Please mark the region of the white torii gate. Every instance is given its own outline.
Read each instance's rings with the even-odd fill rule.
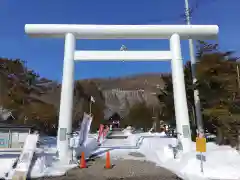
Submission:
[[[181,51],[180,39],[216,39],[219,29],[217,25],[97,25],[49,24],[25,24],[25,32],[34,37],[50,37],[65,38],[65,45],[62,86],[61,95],[57,144],[60,160],[65,161],[70,159],[69,146],[69,134],[72,130],[72,109],[73,99],[74,77],[74,60],[87,61],[95,60],[104,61],[144,61],[148,60],[155,61],[171,60],[172,77],[174,96],[174,100],[176,119],[178,138],[182,144],[183,152],[188,152],[191,148],[191,135],[189,123],[189,119],[186,96],[183,67],[183,63]],[[75,50],[76,39],[170,39],[170,51],[80,51]]]

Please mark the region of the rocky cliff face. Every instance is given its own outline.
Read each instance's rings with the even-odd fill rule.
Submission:
[[[158,100],[153,92],[141,90],[125,90],[117,89],[113,89],[111,90],[104,90],[103,93],[105,101],[106,108],[105,112],[105,116],[107,117],[111,116],[114,112],[116,112],[121,116],[123,117],[128,114],[130,107],[137,103],[141,103],[144,102],[148,104],[146,105],[153,106],[158,106]]]
[[[150,106],[158,106],[158,100],[156,96],[164,86],[164,83],[161,74],[140,74],[142,75],[137,75],[119,78],[104,79],[100,79],[82,80],[78,82],[82,85],[82,90],[78,89],[75,91],[81,91],[79,96],[75,96],[74,99],[76,101],[80,101],[84,97],[83,92],[91,96],[95,97],[98,101],[102,101],[105,105],[105,109],[104,113],[106,119],[110,116],[115,112],[116,112],[123,117],[127,114],[129,110],[133,105],[137,103],[144,102]],[[60,87],[56,85],[49,92],[41,97],[41,99],[49,103],[59,106],[60,92]],[[81,103],[77,103],[80,105],[76,108],[82,108]]]
[[[138,75],[120,78],[118,79],[101,79],[93,80],[97,85],[104,96],[106,109],[105,110],[105,117],[109,117],[115,112],[119,113],[123,118],[128,112],[130,107],[137,103],[144,102],[150,106],[158,106],[158,100],[156,95],[160,93],[160,89],[164,88],[164,83],[161,74],[141,74],[143,75]]]
[[[74,91],[81,91],[78,95],[74,97],[74,101],[81,101],[85,93],[89,96],[93,96],[97,101],[105,104],[105,109],[104,113],[106,119],[110,116],[115,112],[119,113],[123,118],[128,112],[130,107],[137,103],[144,102],[150,106],[158,106],[158,100],[156,96],[164,86],[164,82],[161,74],[140,74],[142,75],[126,76],[128,77],[105,79],[94,79],[77,81],[81,84],[81,89],[78,88]],[[60,87],[56,85],[55,88],[53,88],[46,94],[40,98],[49,103],[53,103],[54,105],[59,106],[60,92]],[[77,103],[80,105],[76,108],[82,108],[81,103]]]

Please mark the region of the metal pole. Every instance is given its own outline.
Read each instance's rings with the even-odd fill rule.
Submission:
[[[155,133],[156,131],[156,120],[154,108],[154,104],[152,108],[152,112],[153,126]]]
[[[201,151],[200,153],[201,159],[200,157],[201,161],[201,168],[200,166],[201,169],[202,174],[204,172],[203,167],[203,155]]]
[[[193,117],[192,116],[193,119],[193,123],[195,127],[196,125],[196,119],[194,106],[191,106],[192,108],[193,115],[192,113]]]
[[[237,86],[238,84],[238,90],[237,92],[239,95],[240,91],[240,74],[239,70],[239,66],[238,62],[239,64],[238,60],[236,63],[237,63],[236,67],[237,71],[237,84],[238,82]],[[237,141],[237,148],[235,149],[239,150],[239,146],[240,138],[239,140],[240,136],[238,136]],[[239,133],[240,135],[239,131],[240,133],[240,130],[238,130],[238,135]]]
[[[89,112],[91,116],[92,106],[92,101],[90,101],[89,108],[90,109]]]
[[[194,89],[194,100],[195,110],[198,132],[199,135],[200,133],[204,134],[203,124],[202,119],[201,108],[200,104],[199,91],[196,89]],[[194,44],[192,39],[189,39],[189,47],[191,63],[191,70],[192,74],[193,84],[196,84],[197,81],[196,76],[196,62],[194,48]],[[190,18],[189,5],[188,0],[185,0],[185,12],[187,24],[190,25],[191,23]]]

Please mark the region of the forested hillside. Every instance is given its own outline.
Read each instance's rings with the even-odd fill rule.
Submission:
[[[58,116],[60,96],[61,85],[56,82],[40,77],[37,73],[32,70],[30,70],[26,67],[25,62],[18,59],[14,60],[8,59],[0,59],[0,63],[1,67],[0,71],[1,83],[0,90],[1,88],[0,105],[5,109],[12,113],[15,118],[10,123],[23,124],[33,124],[37,126],[46,133],[51,134],[56,134]],[[95,115],[95,120],[93,124],[97,124],[96,127],[100,123],[97,121],[103,119],[104,101],[103,96],[102,98],[101,93],[93,82],[88,82],[84,83],[77,81],[75,83],[74,97],[73,120],[73,126],[76,127],[79,121],[83,115],[83,111],[88,111],[89,106],[88,105],[90,94],[94,96],[97,101],[92,110]],[[3,117],[1,117],[3,122]]]
[[[196,66],[197,78],[198,80],[194,88],[192,84],[191,71],[191,65],[188,61],[185,66],[185,78],[187,95],[189,114],[190,114],[192,129],[194,130],[196,125],[193,108],[194,109],[193,89],[198,87],[200,95],[203,118],[205,129],[209,132],[217,135],[217,144],[230,144],[233,146],[237,145],[237,149],[239,146],[240,124],[240,90],[238,72],[239,63],[237,62],[238,58],[234,56],[234,52],[220,52],[217,44],[207,44],[203,42],[199,42],[197,48],[197,58],[198,62]],[[172,83],[170,73],[169,76],[165,76],[164,80],[166,84],[163,94],[158,96],[164,108],[164,119],[174,119],[173,98]]]

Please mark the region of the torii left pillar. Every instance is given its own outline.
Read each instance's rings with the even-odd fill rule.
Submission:
[[[63,70],[61,93],[60,109],[59,118],[58,130],[57,141],[57,147],[59,158],[63,163],[69,163],[69,160],[70,162],[72,156],[71,152],[69,148],[70,134],[72,131],[72,113],[73,101],[74,79],[74,55],[76,43],[75,35],[71,33],[67,33],[65,36],[65,42]]]

